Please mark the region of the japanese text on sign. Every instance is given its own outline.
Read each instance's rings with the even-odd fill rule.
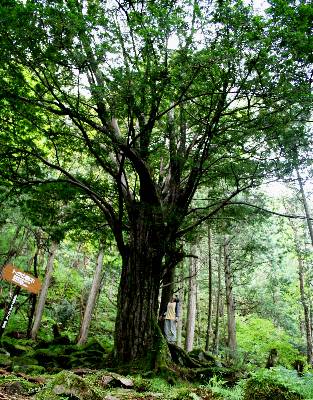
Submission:
[[[6,265],[3,270],[2,275],[2,279],[6,280],[15,284],[25,289],[30,292],[37,294],[40,290],[41,286],[41,283],[39,279],[32,276],[20,270],[14,266],[12,265]]]

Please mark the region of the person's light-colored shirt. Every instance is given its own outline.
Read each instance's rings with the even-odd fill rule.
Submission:
[[[164,319],[175,320],[176,314],[176,302],[170,302],[172,303],[168,303],[167,307],[167,311]]]

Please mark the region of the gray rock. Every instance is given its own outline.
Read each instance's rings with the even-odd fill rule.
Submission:
[[[101,379],[100,383],[102,387],[118,387],[129,388],[133,388],[134,384],[132,380],[130,379],[115,373],[109,373],[109,374],[102,376]]]

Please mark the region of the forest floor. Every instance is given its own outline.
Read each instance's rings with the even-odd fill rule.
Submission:
[[[28,396],[26,396],[18,394],[8,394],[4,391],[0,389],[0,400],[28,400],[31,398]]]
[[[95,339],[82,348],[69,343],[48,343],[42,342],[35,345],[30,340],[20,340],[5,337],[1,339],[0,352],[0,400],[217,400],[313,400],[313,374],[311,368],[299,374],[294,370],[281,367],[270,369],[260,368],[251,372],[246,368],[235,366],[227,366],[210,354],[199,350],[187,353],[176,346],[169,347],[173,363],[169,366],[147,371],[132,366],[114,367],[109,358],[110,354],[107,348]]]

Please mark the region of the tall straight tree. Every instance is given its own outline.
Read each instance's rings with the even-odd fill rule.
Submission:
[[[52,242],[48,252],[47,264],[44,278],[42,286],[36,306],[34,318],[34,322],[31,331],[31,335],[32,339],[36,339],[40,326],[48,293],[48,291],[52,277],[54,261],[57,249],[58,246],[56,242]]]
[[[219,338],[220,334],[219,323],[221,311],[221,299],[222,295],[221,293],[222,289],[221,280],[221,276],[222,254],[222,246],[220,243],[219,248],[219,253],[217,265],[217,279],[216,300],[216,304],[215,325],[214,331],[213,346],[213,351],[216,355],[217,354],[219,353]]]
[[[0,169],[3,180],[9,188],[26,188],[51,185],[57,193],[71,185],[73,197],[96,205],[112,231],[122,258],[122,266],[115,333],[115,353],[118,360],[126,362],[144,357],[153,349],[158,348],[161,337],[156,323],[160,280],[167,269],[166,260],[179,260],[177,241],[204,221],[212,217],[240,192],[259,183],[265,176],[272,178],[288,168],[288,161],[279,158],[282,146],[289,147],[289,141],[284,128],[300,118],[299,110],[309,106],[309,84],[305,70],[308,60],[280,51],[280,40],[276,20],[255,16],[251,8],[236,0],[210,2],[200,0],[190,5],[190,1],[114,1],[54,0],[10,0],[0,5],[0,43],[2,51],[0,65],[0,107],[1,111],[0,156]],[[209,200],[205,208],[193,201],[198,188],[209,187]],[[309,20],[301,18],[293,30],[308,28]],[[287,31],[290,22],[287,17],[283,22]],[[296,13],[300,6],[295,4],[291,10]]]
[[[90,326],[91,320],[94,310],[99,292],[101,284],[102,271],[103,267],[104,250],[104,246],[100,244],[100,247],[97,259],[97,264],[93,278],[92,284],[90,290],[83,318],[81,323],[79,336],[77,342],[77,344],[81,345],[85,343],[87,339]]]
[[[186,328],[185,347],[187,352],[192,351],[194,343],[195,329],[196,325],[197,301],[197,260],[195,257],[191,257],[189,267],[189,274],[188,297],[188,302],[186,322]],[[193,247],[193,252],[195,251],[195,247]]]
[[[237,351],[236,325],[235,310],[235,302],[233,290],[233,276],[231,267],[230,252],[230,239],[225,236],[224,241],[223,249],[224,253],[224,263],[225,285],[226,298],[227,316],[227,331],[228,333],[227,337],[227,341],[230,353],[230,359],[233,359],[236,351]]]
[[[212,247],[211,228],[209,224],[208,229],[208,292],[209,290],[208,297],[208,315],[207,324],[206,335],[205,350],[208,351],[209,349],[210,337],[211,333],[212,321],[212,312],[213,298],[212,287],[213,289],[212,280]]]

